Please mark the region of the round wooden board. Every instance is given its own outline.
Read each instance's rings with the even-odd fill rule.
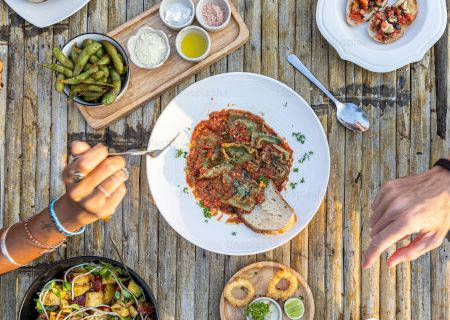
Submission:
[[[250,280],[254,285],[256,293],[255,298],[262,296],[266,296],[267,285],[277,271],[281,269],[289,269],[298,279],[299,283],[299,287],[294,297],[298,297],[302,296],[305,308],[305,312],[302,320],[313,320],[315,311],[314,300],[310,289],[308,285],[301,275],[292,268],[276,262],[267,261],[265,262],[258,262],[245,267],[232,276],[228,283],[229,283],[238,278],[244,278]],[[239,308],[233,307],[224,297],[224,292],[222,292],[220,303],[220,314],[221,320],[245,320],[244,311],[245,307]],[[289,320],[283,311],[283,320]],[[283,309],[283,301],[278,301],[282,309]]]

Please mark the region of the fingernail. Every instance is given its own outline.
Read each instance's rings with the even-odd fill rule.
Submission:
[[[118,175],[120,179],[124,182],[128,180],[129,178],[129,173],[127,169],[125,168],[121,168],[123,169],[119,170]]]

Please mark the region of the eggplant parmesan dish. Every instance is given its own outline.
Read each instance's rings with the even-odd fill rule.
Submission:
[[[200,205],[214,214],[220,212],[231,216],[233,222],[243,222],[253,230],[257,232],[269,234],[277,234],[285,232],[296,220],[295,214],[279,193],[283,189],[288,177],[293,161],[293,152],[286,141],[282,138],[258,116],[251,113],[238,110],[229,109],[211,113],[208,119],[199,123],[194,130],[190,145],[186,170],[187,181]]]

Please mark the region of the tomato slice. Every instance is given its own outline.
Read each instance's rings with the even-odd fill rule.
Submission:
[[[350,18],[354,21],[358,22],[362,22],[363,20],[363,16],[359,14],[350,14]]]

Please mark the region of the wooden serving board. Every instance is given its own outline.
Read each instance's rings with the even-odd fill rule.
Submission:
[[[313,320],[315,311],[314,300],[310,289],[308,285],[301,275],[292,268],[276,262],[267,261],[265,262],[258,262],[245,267],[236,273],[229,281],[228,284],[237,278],[244,278],[249,280],[253,283],[256,292],[255,299],[258,297],[265,297],[268,284],[275,274],[277,272],[282,269],[289,269],[297,278],[299,282],[299,287],[294,297],[303,297],[305,312],[301,320]],[[220,312],[221,320],[246,320],[244,313],[245,307],[239,308],[234,307],[225,299],[223,291],[220,302]],[[281,289],[288,284],[283,279],[279,285]],[[245,296],[245,292],[232,292],[238,296],[240,295]],[[283,310],[284,303],[283,301],[278,301],[282,309]],[[283,311],[283,316],[282,320],[289,320]],[[239,291],[239,289],[234,290]]]
[[[107,34],[118,41],[129,54],[127,47],[128,39],[137,33],[139,29],[145,26],[164,31],[169,38],[171,48],[170,57],[162,67],[151,70],[139,68],[130,61],[130,71],[131,79],[128,88],[123,97],[111,105],[98,107],[88,107],[77,105],[85,119],[92,128],[97,129],[106,127],[129,114],[150,100],[160,95],[170,88],[184,80],[198,73],[245,44],[249,37],[249,31],[234,5],[230,2],[232,17],[228,26],[220,32],[209,32],[212,43],[210,55],[204,60],[198,63],[185,62],[178,54],[175,45],[175,40],[178,32],[168,29],[161,20],[159,14],[159,4]],[[195,4],[199,0],[194,0]]]

